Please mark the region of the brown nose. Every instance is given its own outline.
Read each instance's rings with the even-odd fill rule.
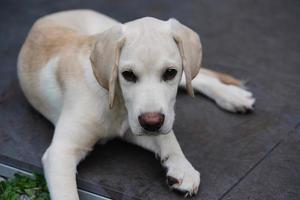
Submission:
[[[139,116],[138,119],[141,126],[146,130],[152,132],[159,130],[163,123],[165,118],[164,114],[159,113],[155,112],[148,112]]]

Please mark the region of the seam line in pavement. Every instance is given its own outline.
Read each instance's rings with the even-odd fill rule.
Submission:
[[[292,130],[291,130],[278,141],[263,157],[248,170],[242,177],[238,179],[238,181],[231,186],[227,191],[222,194],[220,198],[217,199],[220,200],[224,199],[225,196],[230,192],[243,180],[261,163],[279,146],[284,140],[287,137],[289,137],[289,134],[293,132],[296,132],[297,130],[300,126],[300,122],[298,122],[293,128]]]
[[[249,169],[241,178],[240,177],[236,183],[235,183],[224,193],[223,194],[218,200],[220,200],[224,199],[224,197],[238,185],[241,181],[245,179],[248,175],[249,174],[264,160],[268,157],[268,155],[274,151],[278,146],[279,145],[280,145],[283,140],[283,139],[284,138],[280,139],[280,141],[275,144],[264,156]]]

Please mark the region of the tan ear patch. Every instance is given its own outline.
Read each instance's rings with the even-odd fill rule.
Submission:
[[[125,41],[125,38],[121,38],[117,43],[117,45],[115,49],[115,56],[116,56],[112,72],[109,84],[109,105],[111,109],[113,106],[115,95],[115,89],[117,80],[118,72],[119,61],[120,57],[120,53]]]
[[[174,36],[174,38],[177,43],[181,57],[182,61],[183,70],[185,74],[186,80],[186,87],[187,91],[190,96],[194,97],[194,93],[191,82],[192,80],[190,69],[187,66],[187,62],[184,51],[182,41],[179,36]]]
[[[122,29],[122,25],[118,24],[107,30],[99,34],[95,35],[95,42],[94,47],[91,53],[90,59],[93,70],[94,75],[98,82],[101,86],[109,91],[109,107],[112,108],[115,96],[115,89],[117,81],[119,60],[120,58],[120,52],[125,41],[125,37],[123,35]]]
[[[202,48],[199,36],[194,31],[187,27],[181,24],[181,23],[174,19],[171,19],[168,21],[170,25],[171,34],[176,42],[181,55],[183,68],[186,78],[186,87],[189,95],[194,96],[194,94],[192,86],[192,79],[195,78],[199,71],[201,66],[202,58]]]

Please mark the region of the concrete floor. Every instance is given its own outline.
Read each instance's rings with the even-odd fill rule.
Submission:
[[[33,171],[41,171],[40,157],[51,141],[53,128],[47,121],[29,106],[19,88],[16,75],[16,58],[21,45],[32,23],[40,16],[60,10],[79,8],[91,8],[113,17],[123,22],[145,16],[152,16],[163,19],[174,17],[198,32],[201,38],[204,50],[204,66],[231,74],[249,81],[248,86],[257,98],[256,111],[249,115],[236,115],[225,112],[216,107],[211,101],[200,95],[193,99],[180,90],[176,107],[177,116],[174,129],[184,152],[189,160],[202,174],[201,188],[195,199],[213,200],[217,199],[300,200],[300,51],[300,1],[290,0],[241,1],[237,0],[219,1],[214,0],[200,1],[181,1],[177,0],[147,1],[136,0],[132,1],[83,1],[9,0],[2,0],[0,6],[0,53],[1,57],[0,80],[0,162]],[[118,141],[113,141],[104,146],[98,146],[79,167],[78,180],[80,188],[116,199],[182,199],[182,197],[170,191],[165,183],[164,171],[152,154],[137,147]]]

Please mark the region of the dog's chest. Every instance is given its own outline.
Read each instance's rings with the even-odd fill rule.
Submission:
[[[116,109],[114,109],[110,118],[111,123],[109,124],[111,125],[110,127],[111,131],[115,132],[117,135],[118,136],[122,136],[126,130],[127,130],[129,126],[128,124],[127,113],[126,109],[122,104],[121,106],[117,106]]]
[[[116,103],[112,109],[110,109],[105,106],[105,108],[98,116],[97,123],[99,128],[98,130],[102,137],[101,138],[109,139],[112,138],[117,137],[121,137],[129,127],[128,122],[127,115],[127,111],[124,105],[120,105],[121,104]]]

